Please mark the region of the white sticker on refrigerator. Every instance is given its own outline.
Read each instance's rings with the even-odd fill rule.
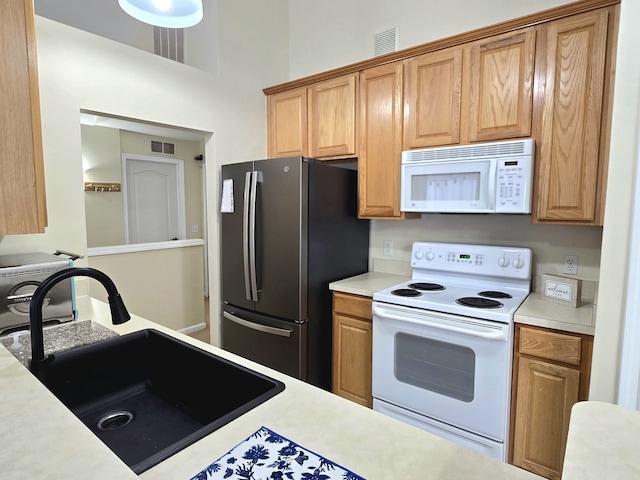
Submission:
[[[223,179],[222,197],[221,208],[221,213],[234,213],[233,183],[233,179]]]

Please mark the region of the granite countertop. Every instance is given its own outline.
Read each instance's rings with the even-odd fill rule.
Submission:
[[[600,480],[608,478],[617,480],[640,479],[640,457],[638,453],[638,438],[640,438],[640,411],[634,410],[603,402],[588,401],[576,403],[572,408],[562,476],[562,480]]]
[[[0,346],[0,377],[3,393],[0,397],[0,469],[2,477],[45,479],[50,480],[75,478],[164,480],[168,478],[188,480],[264,426],[367,479],[482,479],[532,480],[541,478],[531,473],[480,454],[285,375],[134,315],[130,321],[121,325],[111,325],[108,304],[84,297],[77,300],[82,319],[89,319],[121,335],[146,328],[154,328],[242,365],[282,381],[287,385],[284,391],[216,431],[143,473],[138,477],[45,388],[8,350]],[[221,392],[227,391],[227,386],[221,385]]]
[[[69,322],[59,325],[45,327],[43,330],[43,339],[45,356],[57,352],[68,350],[74,347],[91,344],[119,335],[117,333],[91,320],[79,320]],[[0,342],[20,360],[24,365],[28,367],[31,356],[31,340],[29,330],[18,331],[0,340]]]

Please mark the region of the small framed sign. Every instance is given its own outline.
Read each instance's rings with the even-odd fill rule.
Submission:
[[[542,274],[542,298],[543,300],[576,308],[580,306],[582,280],[547,274]]]

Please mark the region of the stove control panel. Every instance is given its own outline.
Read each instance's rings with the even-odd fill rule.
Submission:
[[[412,255],[411,266],[415,269],[433,270],[522,279],[528,279],[531,275],[532,254],[530,249],[526,248],[479,245],[472,245],[425,242],[414,242],[412,249]]]

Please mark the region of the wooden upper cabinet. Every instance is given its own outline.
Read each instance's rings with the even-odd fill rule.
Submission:
[[[456,144],[460,142],[460,127],[462,79],[462,63],[463,55],[462,48],[458,47],[425,54],[406,60],[404,102],[404,131],[403,150],[441,145]]]
[[[357,139],[356,122],[357,100],[356,94],[358,74],[351,74],[316,83],[309,87],[309,156],[316,158],[357,156]]]
[[[601,173],[608,154],[601,150],[601,128],[607,129],[603,123],[603,108],[605,77],[607,70],[607,41],[609,10],[603,9],[551,22],[546,27],[544,61],[540,81],[544,89],[537,156],[537,208],[534,221],[556,221],[601,224],[601,215],[598,211],[600,201],[604,202],[604,196],[599,190],[604,183],[605,173]],[[613,52],[613,40],[609,46]]]
[[[534,73],[536,32],[533,27],[518,32],[494,37],[473,44],[470,49],[470,71],[469,124],[469,141],[474,142],[529,136],[531,131],[533,79]]]
[[[269,158],[296,156],[300,155],[304,156],[308,155],[307,140],[308,136],[307,123],[307,88],[304,87],[267,96],[268,140],[267,150]]]
[[[42,233],[47,225],[45,190],[37,68],[34,12],[32,0],[4,0],[0,24],[0,63],[2,70],[0,77],[0,98],[3,104],[0,113],[0,197],[0,235],[15,234]]]
[[[402,142],[403,103],[403,62],[396,62],[365,70],[360,72],[359,105],[360,150],[358,163],[359,177],[358,187],[359,191],[359,217],[364,218],[404,219],[406,215],[400,211],[400,169]]]

